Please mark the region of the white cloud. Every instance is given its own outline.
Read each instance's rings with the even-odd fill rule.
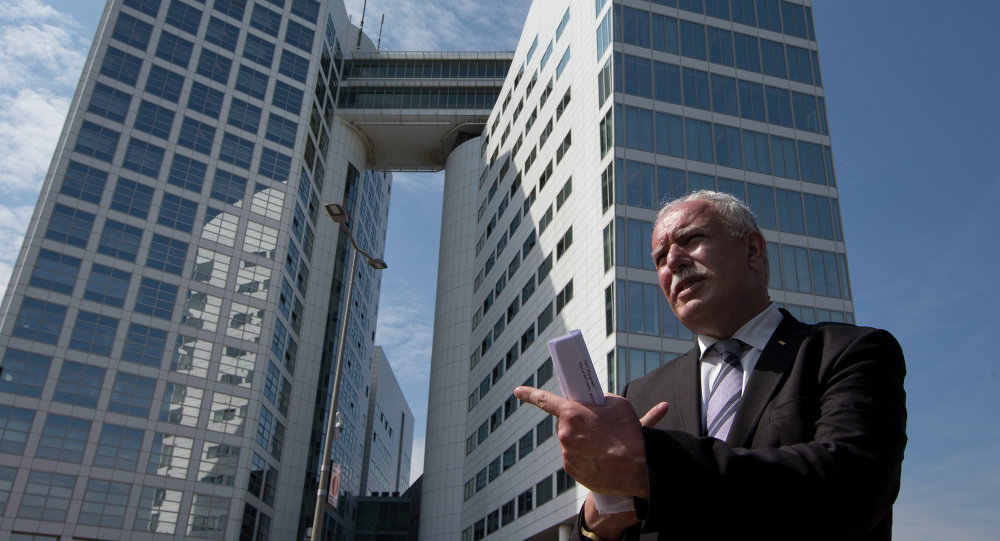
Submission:
[[[36,90],[24,87],[15,94],[0,94],[0,196],[25,196],[37,193],[52,158],[53,151],[62,127],[69,104],[68,96],[54,94],[44,89]]]
[[[409,386],[418,383],[426,384],[429,380],[429,370],[433,338],[433,297],[410,290],[410,292],[381,296],[375,342],[383,347],[394,372],[399,380]]]
[[[81,27],[70,17],[37,0],[5,0],[0,5],[0,294],[7,284],[32,211],[59,136],[73,92],[85,59],[90,36],[81,36]]]
[[[381,15],[385,13],[385,26],[382,32],[383,49],[394,50],[512,50],[520,33],[520,28],[531,0],[520,0],[505,2],[482,2],[475,0],[441,0],[437,1],[389,0],[369,0],[365,17],[365,33],[377,40]],[[364,0],[345,0],[347,10],[356,25],[359,21]]]
[[[393,173],[392,178],[392,182],[394,190],[402,189],[403,191],[414,192],[419,192],[442,193],[444,184],[444,172],[438,172],[436,173]]]

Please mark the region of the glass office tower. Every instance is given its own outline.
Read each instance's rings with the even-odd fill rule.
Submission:
[[[509,73],[483,135],[452,152],[447,169],[421,520],[421,539],[564,539],[586,492],[564,473],[553,420],[535,407],[521,407],[511,390],[524,383],[559,392],[545,342],[572,329],[582,329],[606,390],[620,392],[626,383],[693,347],[693,335],[676,320],[659,289],[649,252],[653,220],[662,201],[702,188],[731,192],[754,208],[768,242],[771,298],[802,321],[854,321],[811,4],[807,1],[747,0],[563,1],[533,3]]]
[[[343,301],[348,240],[321,208],[327,202],[341,203],[351,216],[350,226],[361,247],[377,256],[383,254],[391,175],[370,169],[362,139],[333,116],[346,48],[374,49],[349,22],[343,4],[307,0],[113,0],[107,3],[0,314],[0,417],[0,487],[3,493],[0,537],[116,539],[137,538],[294,539],[311,520],[316,473],[329,399],[330,373]],[[333,456],[342,464],[344,491],[357,494],[360,488],[380,275],[365,265],[357,265],[339,410],[345,426]]]

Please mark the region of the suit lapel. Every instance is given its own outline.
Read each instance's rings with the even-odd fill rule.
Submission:
[[[699,348],[695,347],[676,361],[677,373],[673,381],[676,402],[670,404],[670,414],[677,414],[680,424],[680,430],[692,434],[701,435],[701,409],[699,367]]]
[[[794,361],[800,346],[805,337],[808,326],[796,320],[787,311],[782,310],[784,317],[763,350],[748,381],[738,410],[727,438],[729,445],[735,447],[749,447],[764,410],[786,376],[789,368]]]

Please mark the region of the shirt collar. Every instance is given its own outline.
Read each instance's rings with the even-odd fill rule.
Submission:
[[[776,304],[772,302],[761,312],[738,329],[732,337],[740,340],[744,343],[758,350],[763,350],[783,317]],[[719,339],[705,335],[697,335],[697,339],[701,357]]]

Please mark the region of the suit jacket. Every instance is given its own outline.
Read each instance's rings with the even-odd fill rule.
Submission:
[[[891,539],[891,508],[898,492],[905,439],[904,359],[899,345],[889,333],[876,329],[829,323],[807,326],[783,311],[784,317],[761,354],[747,385],[726,442],[702,435],[698,347],[629,384],[624,393],[640,416],[661,400],[671,403],[669,411],[657,426],[644,429],[651,499],[637,502],[642,523],[625,534],[627,539]]]

